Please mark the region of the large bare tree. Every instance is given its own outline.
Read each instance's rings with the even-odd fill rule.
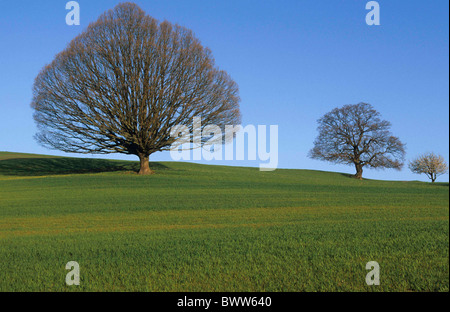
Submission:
[[[412,172],[418,174],[426,174],[429,179],[433,182],[435,182],[438,176],[442,175],[448,172],[448,168],[447,164],[442,156],[432,153],[428,153],[418,157],[409,163],[409,167]]]
[[[402,168],[405,151],[404,144],[396,137],[391,134],[389,130],[391,126],[390,122],[380,119],[380,113],[375,110],[370,104],[363,103],[352,105],[346,105],[341,108],[337,108],[326,114],[322,118],[318,120],[318,128],[319,134],[309,155],[313,159],[323,160],[335,163],[354,165],[356,170],[355,178],[362,179],[363,169],[366,166],[372,168],[392,168],[400,170]]]
[[[238,86],[225,71],[220,70],[216,67],[210,50],[203,47],[192,31],[165,21],[161,23],[146,14],[135,4],[127,3],[119,5],[103,14],[82,33],[71,41],[65,50],[58,54],[50,64],[43,68],[35,80],[32,105],[35,110],[34,117],[39,130],[35,137],[42,145],[67,152],[84,153],[121,153],[138,155],[141,165],[139,174],[153,173],[149,167],[149,155],[158,151],[168,150],[178,137],[170,137],[170,128],[183,124],[194,134],[192,122],[193,116],[202,116],[202,128],[209,124],[222,126],[240,123]]]

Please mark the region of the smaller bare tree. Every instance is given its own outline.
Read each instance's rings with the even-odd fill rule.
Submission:
[[[426,174],[429,179],[433,182],[435,182],[437,177],[444,174],[448,172],[448,168],[447,164],[442,156],[432,153],[428,153],[418,157],[409,163],[409,167],[412,172],[418,174]]]
[[[393,136],[390,131],[391,124],[387,121],[381,119],[380,114],[369,104],[363,103],[352,105],[346,105],[341,108],[336,108],[318,120],[319,125],[318,129],[319,135],[315,141],[314,146],[309,155],[311,158],[336,163],[354,165],[356,169],[355,178],[362,179],[363,167],[375,168],[391,168],[399,170],[402,168],[405,151],[404,144],[400,141],[398,137]]]

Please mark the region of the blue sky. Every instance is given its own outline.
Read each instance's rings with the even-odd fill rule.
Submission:
[[[449,1],[378,1],[381,9],[381,26],[368,26],[365,22],[367,0],[353,0],[255,1],[251,0],[203,1],[142,0],[134,2],[150,15],[159,20],[167,20],[192,29],[203,44],[211,49],[219,67],[227,71],[240,86],[242,124],[279,125],[279,168],[312,169],[353,173],[353,167],[334,165],[306,158],[317,134],[317,119],[335,107],[362,102],[371,103],[392,125],[392,132],[407,144],[407,161],[426,151],[433,151],[449,159]],[[80,0],[81,26],[66,26],[66,1],[58,0],[35,1],[0,1],[0,151],[9,151],[63,155],[67,154],[42,148],[32,139],[36,131],[30,106],[32,85],[38,71],[102,13],[122,1],[104,0]],[[406,166],[401,172],[393,170],[365,170],[365,178],[395,180],[427,180],[425,176],[413,175]],[[258,166],[259,161],[215,161],[214,164]],[[151,155],[151,160],[171,160],[168,152]],[[135,160],[133,156],[109,155],[105,157]],[[444,175],[439,181],[448,181],[449,175]]]

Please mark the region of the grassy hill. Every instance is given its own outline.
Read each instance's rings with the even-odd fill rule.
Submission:
[[[58,157],[0,152],[0,291],[449,291],[449,183],[397,182],[369,180],[357,181],[344,174],[303,170],[277,170],[273,172],[261,172],[254,168],[224,167],[173,162],[151,163],[156,175],[139,176],[132,172],[139,169],[136,162]],[[80,263],[81,286],[65,285],[66,265],[70,260]],[[381,267],[380,286],[365,285],[367,261],[377,261]]]

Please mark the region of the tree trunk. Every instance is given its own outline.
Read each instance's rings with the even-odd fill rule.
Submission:
[[[362,180],[363,166],[359,164],[355,164],[356,171],[356,175],[355,173],[354,178],[361,180]]]
[[[140,170],[138,173],[141,175],[147,175],[155,173],[149,168],[149,155],[141,154],[139,154],[140,164]]]

